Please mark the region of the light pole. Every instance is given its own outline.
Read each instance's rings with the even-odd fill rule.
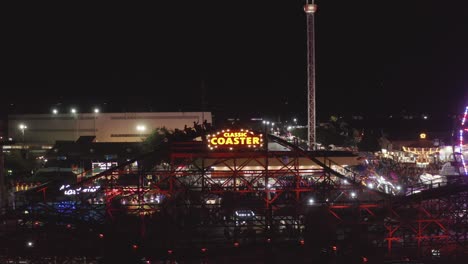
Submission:
[[[268,132],[268,127],[270,123],[269,121],[263,120],[262,123],[263,123],[263,127],[265,135],[266,137],[266,135],[269,131]]]
[[[94,130],[93,128],[94,132],[95,139],[96,141],[96,122],[97,116],[100,112],[100,109],[96,107],[95,109],[94,107]]]
[[[24,124],[19,124],[19,129],[21,130],[22,136],[22,140],[23,146],[24,148],[25,135],[25,131],[27,128],[28,127]]]
[[[272,212],[271,211],[272,208],[270,202],[271,204],[271,196],[269,182],[269,156],[268,145],[269,141],[268,138],[269,130],[268,132],[268,127],[271,123],[268,121],[263,120],[264,130],[265,135],[264,136],[264,141],[263,141],[265,145],[264,152],[265,150],[265,162],[264,183],[264,187],[266,198],[266,204],[267,212],[265,220],[265,227],[267,231],[271,225]]]
[[[79,129],[78,126],[78,121],[77,112],[76,108],[71,108],[70,111],[71,115],[74,117],[75,121],[75,142],[78,138],[78,132],[79,134],[78,129]]]

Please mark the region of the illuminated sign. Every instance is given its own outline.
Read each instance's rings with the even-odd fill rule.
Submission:
[[[119,166],[117,162],[92,162],[92,176],[94,176],[98,174],[111,168]]]
[[[59,190],[61,191],[64,190],[64,194],[69,196],[72,195],[76,195],[82,193],[93,193],[97,191],[100,187],[101,186],[95,186],[83,187],[85,188],[80,187],[75,189],[66,189],[70,187],[70,185],[62,185]]]
[[[249,148],[255,148],[263,146],[263,141],[262,134],[257,135],[252,131],[242,129],[238,130],[231,130],[227,129],[229,130],[224,130],[215,134],[209,135],[207,136],[208,146],[211,150],[218,149],[227,149],[231,150],[235,149],[248,147]]]

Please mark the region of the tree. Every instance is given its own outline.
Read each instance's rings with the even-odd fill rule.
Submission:
[[[142,143],[142,148],[143,152],[149,152],[155,150],[156,147],[168,141],[168,139],[172,133],[167,129],[167,128],[164,127],[160,128],[156,128]]]
[[[367,130],[369,131],[365,131],[362,140],[358,143],[358,147],[360,151],[376,152],[377,151],[381,150],[380,143],[379,145],[379,140],[380,136],[373,130]]]

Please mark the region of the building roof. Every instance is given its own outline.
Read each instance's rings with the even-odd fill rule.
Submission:
[[[123,159],[133,157],[141,152],[142,144],[133,142],[91,142],[57,141],[56,144],[44,155],[48,159],[82,159],[108,160]]]

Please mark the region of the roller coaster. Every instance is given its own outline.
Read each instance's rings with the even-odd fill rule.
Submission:
[[[166,252],[160,254],[172,254],[173,250],[197,247],[205,250],[222,245],[233,247],[258,243],[289,242],[300,246],[327,247],[332,245],[344,250],[351,247],[356,250],[378,249],[387,256],[411,255],[416,257],[445,255],[466,256],[468,252],[468,194],[467,181],[464,175],[443,186],[406,186],[402,191],[394,187],[376,188],[359,172],[339,164],[330,152],[306,150],[277,136],[266,134],[261,148],[211,150],[207,145],[206,133],[192,138],[166,137],[151,151],[73,185],[44,185],[28,191],[19,199],[16,214],[24,228],[36,232],[36,238],[47,233],[47,239],[59,244],[61,239],[81,241],[85,237],[88,244],[80,254],[100,254],[98,245],[104,241],[115,249],[123,246],[119,241],[125,241],[129,248],[143,252]]]

